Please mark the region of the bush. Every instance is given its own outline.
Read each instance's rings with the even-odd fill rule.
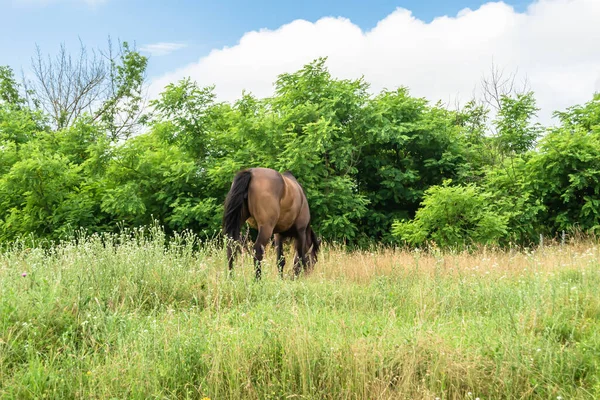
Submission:
[[[413,221],[394,221],[391,233],[399,239],[412,245],[422,245],[431,241],[442,247],[462,247],[473,244],[497,244],[507,233],[507,217],[498,213],[490,204],[489,195],[473,184],[458,186],[450,186],[451,181],[447,180],[440,186],[433,186],[426,190],[424,199]]]

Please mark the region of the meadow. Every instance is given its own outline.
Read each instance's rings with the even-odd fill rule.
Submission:
[[[60,398],[135,399],[155,398],[264,399],[585,399],[600,398],[600,252],[595,241],[581,240],[518,251],[485,249],[455,253],[393,249],[348,252],[334,245],[325,245],[313,273],[291,280],[291,248],[283,281],[277,275],[273,248],[267,248],[262,282],[255,282],[250,254],[238,258],[233,278],[228,278],[224,250],[218,245],[200,244],[193,235],[183,234],[168,242],[162,230],[154,227],[110,235],[91,235],[50,247],[5,246],[0,254],[0,399]]]

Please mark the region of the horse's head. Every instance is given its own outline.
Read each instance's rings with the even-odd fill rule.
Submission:
[[[308,253],[310,269],[317,263],[319,248],[320,250],[321,241],[311,227],[309,226],[306,231],[306,244],[308,249],[309,255]]]

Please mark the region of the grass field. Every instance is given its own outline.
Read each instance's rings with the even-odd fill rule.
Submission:
[[[551,246],[528,252],[479,252],[473,255],[391,250],[349,253],[326,246],[313,273],[298,280],[277,278],[273,249],[267,253],[262,282],[254,283],[251,257],[239,258],[234,278],[227,278],[224,251],[210,246],[193,251],[193,239],[180,238],[166,248],[161,231],[155,229],[149,237],[140,234],[90,238],[44,250],[12,247],[0,253],[0,399],[54,398],[141,399],[152,398],[269,399],[495,399],[500,398],[585,399],[600,398],[600,249],[591,241]]]

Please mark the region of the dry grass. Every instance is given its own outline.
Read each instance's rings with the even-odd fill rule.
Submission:
[[[510,277],[521,276],[525,273],[532,272],[551,275],[566,269],[580,269],[597,264],[600,259],[600,251],[597,243],[592,240],[578,240],[563,245],[555,244],[539,248],[522,250],[511,250],[482,248],[475,251],[445,252],[439,250],[427,251],[383,248],[370,251],[346,251],[338,246],[333,247],[325,245],[317,266],[312,274],[305,278],[321,280],[343,280],[359,284],[366,284],[379,276],[392,276],[399,273],[416,272],[425,276],[443,275],[459,276],[467,274],[481,276],[499,276]],[[275,276],[275,250],[268,245],[265,255],[266,272]],[[237,261],[236,268],[241,268],[245,271],[253,268],[251,254],[244,253],[244,257]],[[293,259],[292,248],[286,248],[286,260]],[[288,260],[286,268],[289,278],[291,266]]]

